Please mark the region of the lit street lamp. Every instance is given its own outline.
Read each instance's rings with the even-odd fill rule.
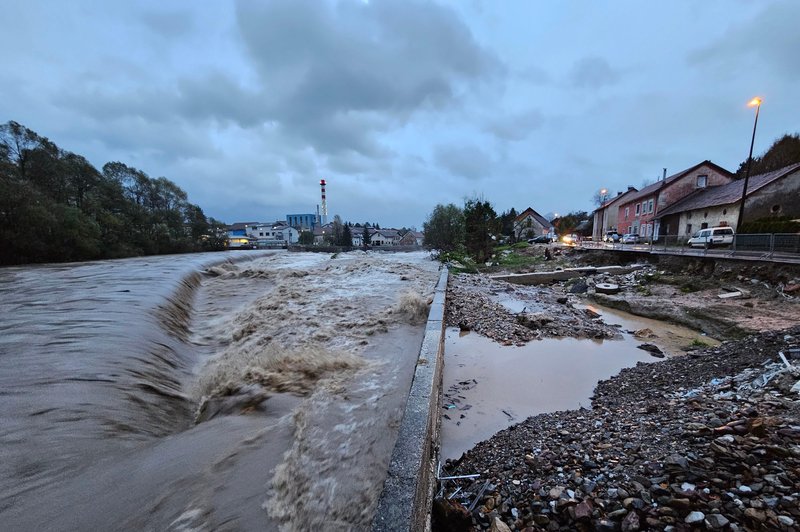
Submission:
[[[747,189],[752,163],[752,155],[756,130],[760,108],[763,100],[761,98],[755,97],[747,105],[751,107],[756,107],[755,119],[754,124],[746,170],[743,186],[740,206],[738,214],[736,229],[736,233],[739,234],[741,230],[744,209]]]
[[[605,223],[606,209],[604,205],[607,200],[607,196],[608,190],[604,188],[599,191],[600,195],[600,204],[602,209],[601,214],[601,230],[599,234],[600,240],[602,241],[606,231]]]

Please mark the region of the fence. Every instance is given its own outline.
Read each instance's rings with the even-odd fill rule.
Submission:
[[[736,234],[731,244],[715,245],[709,242],[700,247],[688,245],[689,236],[669,235],[662,236],[657,239],[641,239],[638,243],[606,242],[582,242],[579,246],[589,249],[602,249],[685,255],[736,257],[758,259],[785,259],[793,261],[800,260],[800,234]]]

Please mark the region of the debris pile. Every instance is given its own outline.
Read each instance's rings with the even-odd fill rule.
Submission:
[[[494,436],[443,467],[439,477],[481,476],[443,480],[433,514],[437,530],[491,529],[496,530],[685,530],[708,529],[741,530],[800,530],[800,326],[783,332],[766,332],[689,355],[624,369],[617,376],[597,384],[592,409],[537,415]]]
[[[597,316],[572,306],[568,297],[546,287],[513,285],[480,275],[456,274],[450,276],[448,289],[446,314],[448,326],[458,327],[463,330],[471,330],[505,345],[523,345],[529,341],[549,337],[568,337],[604,339],[617,337],[620,333],[615,327],[607,325]],[[503,305],[503,301],[525,304],[517,312],[513,312]]]

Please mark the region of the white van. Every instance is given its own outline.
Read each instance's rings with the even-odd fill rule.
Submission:
[[[694,234],[686,243],[693,247],[705,247],[729,245],[733,244],[734,232],[733,227],[714,227],[710,228],[702,229]]]

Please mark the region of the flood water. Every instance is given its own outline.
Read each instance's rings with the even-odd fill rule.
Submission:
[[[487,439],[497,432],[536,414],[591,407],[591,396],[598,381],[614,375],[622,368],[658,360],[636,346],[646,342],[656,344],[670,356],[683,354],[694,340],[716,346],[717,341],[685,328],[597,306],[583,305],[597,312],[607,324],[619,325],[622,339],[602,340],[568,338],[533,341],[524,346],[503,346],[476,333],[460,332],[458,328],[448,328],[446,334],[441,459],[456,459],[479,442]],[[518,313],[526,306],[524,302],[506,300],[501,304]],[[654,337],[645,339],[637,338],[631,333],[649,328]]]
[[[191,530],[350,529],[368,526],[382,486],[423,333],[416,310],[433,291],[439,268],[423,254],[310,254],[276,251],[168,256],[85,263],[0,269],[0,522],[5,530]]]

